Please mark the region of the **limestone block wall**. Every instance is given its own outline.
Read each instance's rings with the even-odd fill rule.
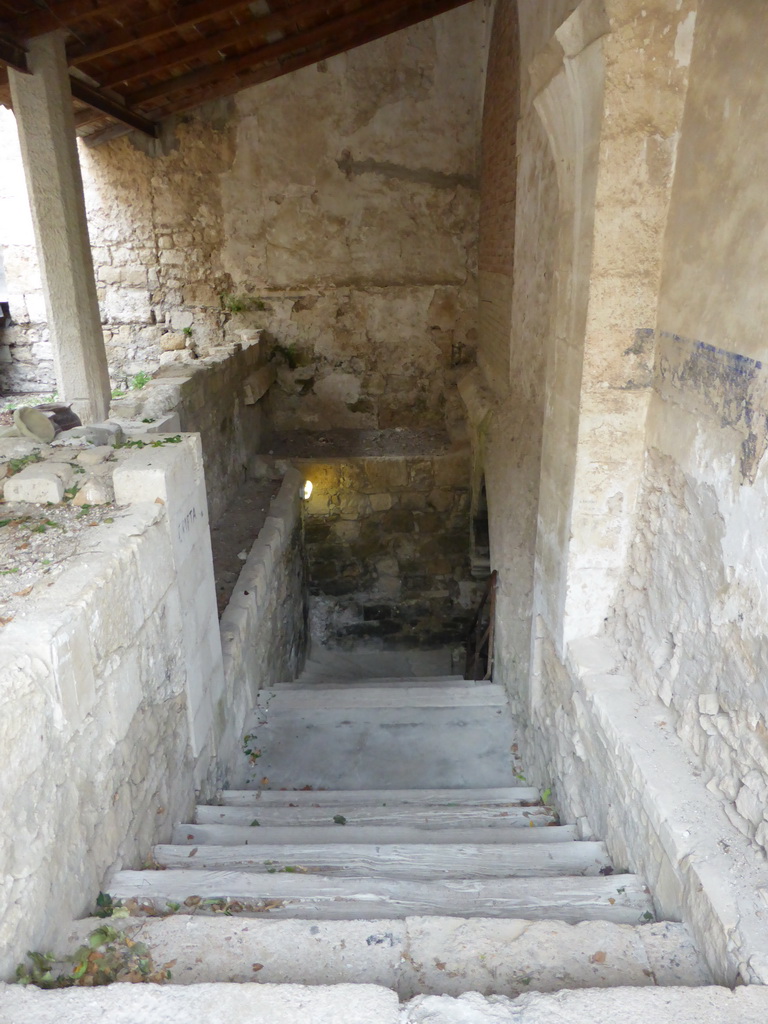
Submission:
[[[139,390],[132,390],[112,403],[110,415],[117,421],[128,420],[161,422],[170,414],[178,415],[178,426],[182,431],[199,433],[201,440],[210,520],[216,521],[247,475],[253,458],[261,449],[268,427],[265,393],[261,395],[257,383],[268,388],[272,378],[272,370],[265,365],[266,353],[256,333],[249,342],[239,342],[217,348],[207,357],[172,362],[160,369],[152,380]]]
[[[473,359],[475,340],[479,111],[485,5],[481,1],[182,117],[162,153],[126,137],[81,153],[92,244],[112,376],[117,383],[158,362],[183,329],[202,355],[245,328],[266,328],[272,334],[281,401],[277,407],[279,427],[380,427],[456,423],[463,417],[453,385],[457,371]],[[44,335],[44,319],[28,300],[33,287],[18,279],[12,303],[21,326],[0,345],[0,385],[38,385],[45,375],[29,346]],[[18,243],[1,241],[10,273],[30,252],[8,253]]]
[[[52,585],[33,613],[4,626],[0,643],[1,736],[5,762],[0,779],[3,825],[0,835],[0,975],[8,977],[29,949],[48,949],[74,917],[88,912],[111,866],[140,864],[153,842],[169,837],[173,822],[190,811],[194,801],[193,761],[187,694],[188,657],[183,622],[191,613],[190,596],[175,576],[168,506],[148,502],[137,504],[92,532],[90,553],[77,559]]]
[[[327,460],[292,460],[303,475],[313,483],[312,496],[305,506],[305,527],[313,640],[349,647],[361,641],[380,643],[383,647],[412,646],[436,647],[461,644],[485,582],[471,579],[469,551],[469,452],[463,448],[449,454]]]
[[[306,597],[306,571],[301,503],[304,478],[297,470],[288,468],[277,496],[272,500],[266,520],[250,550],[220,624],[225,688],[216,714],[222,726],[218,747],[217,779],[223,785],[229,768],[242,761],[243,724],[255,703],[257,691],[296,678],[302,669],[308,643],[308,613]]]

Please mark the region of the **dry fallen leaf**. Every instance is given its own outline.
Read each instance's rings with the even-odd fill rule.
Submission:
[[[596,951],[590,958],[590,962],[601,964],[605,963],[607,955],[605,951]]]
[[[14,596],[22,597],[28,595],[33,589],[33,585],[30,585],[15,593],[14,592]]]

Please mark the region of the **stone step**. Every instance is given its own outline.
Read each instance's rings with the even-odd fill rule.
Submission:
[[[442,788],[453,789],[509,787],[516,779],[510,748],[514,742],[515,726],[507,704],[466,706],[306,707],[280,711],[271,707],[264,713],[256,713],[244,727],[249,749],[261,752],[254,765],[244,756],[238,772],[231,777],[231,788],[246,788],[255,783],[271,789],[380,789]]]
[[[368,845],[441,844],[501,845],[519,844],[564,843],[578,839],[576,826],[572,824],[561,826],[531,827],[499,826],[492,828],[462,828],[424,829],[416,827],[338,826],[253,827],[248,825],[211,825],[180,823],[173,828],[172,842],[176,845],[217,845],[236,846],[257,844],[345,844]]]
[[[556,824],[556,815],[552,808],[541,806],[441,806],[398,804],[394,803],[376,807],[360,806],[344,800],[335,805],[324,807],[287,807],[261,806],[257,808],[240,806],[198,805],[195,818],[199,824],[217,824],[270,827],[309,826],[370,826],[387,827],[408,826],[419,829],[519,827],[543,827]]]
[[[402,917],[416,915],[486,916],[504,918],[517,917],[577,921],[598,919],[633,925],[654,918],[653,904],[644,883],[635,875],[580,877],[493,879],[459,879],[424,881],[378,878],[355,879],[296,874],[268,874],[238,871],[205,871],[170,869],[157,871],[117,871],[108,887],[113,898],[148,901],[161,910],[169,903],[182,904],[190,897],[213,900],[226,898],[244,904],[247,911],[279,917],[374,920],[378,917]]]
[[[495,806],[538,802],[540,797],[539,789],[522,786],[516,786],[480,789],[386,790],[266,790],[262,789],[244,790],[221,790],[217,795],[219,804],[226,806],[244,806],[259,807],[267,805],[284,807],[295,806],[331,806],[344,802],[360,807],[396,804],[400,805],[461,806],[468,804],[472,806]]]
[[[293,690],[308,690],[312,689],[343,690],[353,687],[365,688],[388,687],[395,689],[407,689],[412,686],[438,690],[463,689],[469,686],[486,685],[485,683],[473,683],[460,676],[377,676],[337,679],[332,676],[327,676],[305,679],[303,676],[290,682],[274,683],[266,690],[267,693],[276,692],[289,693]]]
[[[274,688],[258,691],[256,705],[259,710],[266,709],[269,713],[334,709],[421,708],[483,707],[504,707],[507,702],[506,692],[499,683],[480,683],[448,686],[424,685],[420,679],[404,686],[374,685],[374,680],[368,680],[366,685],[352,684],[334,687],[312,686],[297,688]]]
[[[184,915],[157,918],[114,920],[114,925],[148,945],[157,964],[173,961],[172,984],[186,985],[207,982],[248,982],[256,975],[263,984],[336,984],[353,982],[384,985],[405,1000],[422,993],[458,995],[472,990],[511,996],[530,991],[630,985],[635,986],[706,985],[712,980],[684,925],[667,922],[635,926],[599,921],[570,924],[559,921],[500,920],[487,918],[421,917],[368,921],[313,921]],[[62,945],[62,953],[79,947],[103,920],[89,919],[76,923]]]
[[[423,650],[385,651],[364,646],[351,650],[312,648],[300,677],[301,681],[312,681],[319,677],[330,677],[340,679],[360,679],[374,677],[404,677],[417,678],[447,675],[462,671],[463,666],[456,666],[448,649],[427,651]]]
[[[566,875],[597,875],[610,866],[610,860],[603,842],[575,842],[571,843],[504,846],[451,845],[387,845],[318,844],[223,846],[158,845],[153,848],[153,860],[159,867],[190,869],[314,873],[326,876],[403,878],[408,879],[538,877]]]
[[[514,999],[470,993],[455,997],[422,995],[401,1006],[395,991],[376,985],[268,985],[253,983],[176,986],[118,984],[96,988],[77,988],[49,991],[15,985],[0,985],[0,1018],[4,1024],[141,1024],[188,1024],[195,1021],[211,1024],[465,1024],[590,1024],[764,1024],[768,1016],[768,986],[685,988],[613,988],[524,994]]]
[[[268,692],[276,691],[280,692],[285,691],[309,689],[315,687],[326,689],[345,689],[351,687],[384,687],[399,688],[420,687],[462,688],[473,685],[460,675],[434,676],[401,676],[363,677],[353,676],[342,678],[326,674],[308,677],[304,675],[298,680],[273,684]]]

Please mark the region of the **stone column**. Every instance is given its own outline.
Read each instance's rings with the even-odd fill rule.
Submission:
[[[8,72],[36,238],[60,399],[70,403],[84,422],[103,421],[109,413],[110,387],[88,232],[63,34],[57,31],[30,41],[27,61],[32,74],[26,75],[9,68]]]

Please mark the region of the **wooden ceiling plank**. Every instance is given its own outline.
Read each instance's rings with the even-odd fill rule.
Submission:
[[[71,64],[80,64],[138,44],[144,43],[163,35],[191,25],[203,22],[211,18],[240,10],[248,7],[250,0],[200,0],[181,8],[174,6],[161,14],[144,20],[129,28],[120,28],[86,40],[82,43],[74,44],[68,48],[68,57]]]
[[[107,96],[102,92],[76,78],[70,77],[70,84],[73,97],[85,103],[89,106],[151,137],[156,138],[159,130],[157,123],[148,119],[128,106],[124,106],[115,100]]]
[[[304,53],[239,76],[223,75],[220,81],[210,86],[200,88],[189,94],[152,111],[152,116],[160,120],[165,117],[186,112],[210,100],[216,99],[288,74],[378,39],[466,4],[472,0],[433,0],[416,8],[412,5],[397,18],[391,18],[345,39],[337,37]]]
[[[251,23],[238,25],[226,30],[190,43],[99,74],[98,78],[102,86],[106,87],[130,81],[158,71],[167,69],[218,51],[226,47],[264,36],[268,33],[285,29],[299,19],[309,18],[321,14],[333,5],[326,0],[301,0],[288,10],[255,19]]]
[[[97,15],[112,15],[136,0],[107,0],[101,4],[96,0],[63,0],[57,4],[50,5],[45,9],[39,9],[32,13],[20,16],[7,24],[9,32],[20,38],[30,38],[63,27],[69,27],[89,17]]]
[[[223,72],[233,74],[291,54],[298,50],[321,44],[328,38],[387,17],[415,6],[407,0],[375,0],[352,13],[326,21],[320,26],[295,34],[277,42],[215,63],[209,66],[161,81],[129,95],[127,102],[132,105],[141,105],[146,102],[182,90],[195,88],[217,80]]]

